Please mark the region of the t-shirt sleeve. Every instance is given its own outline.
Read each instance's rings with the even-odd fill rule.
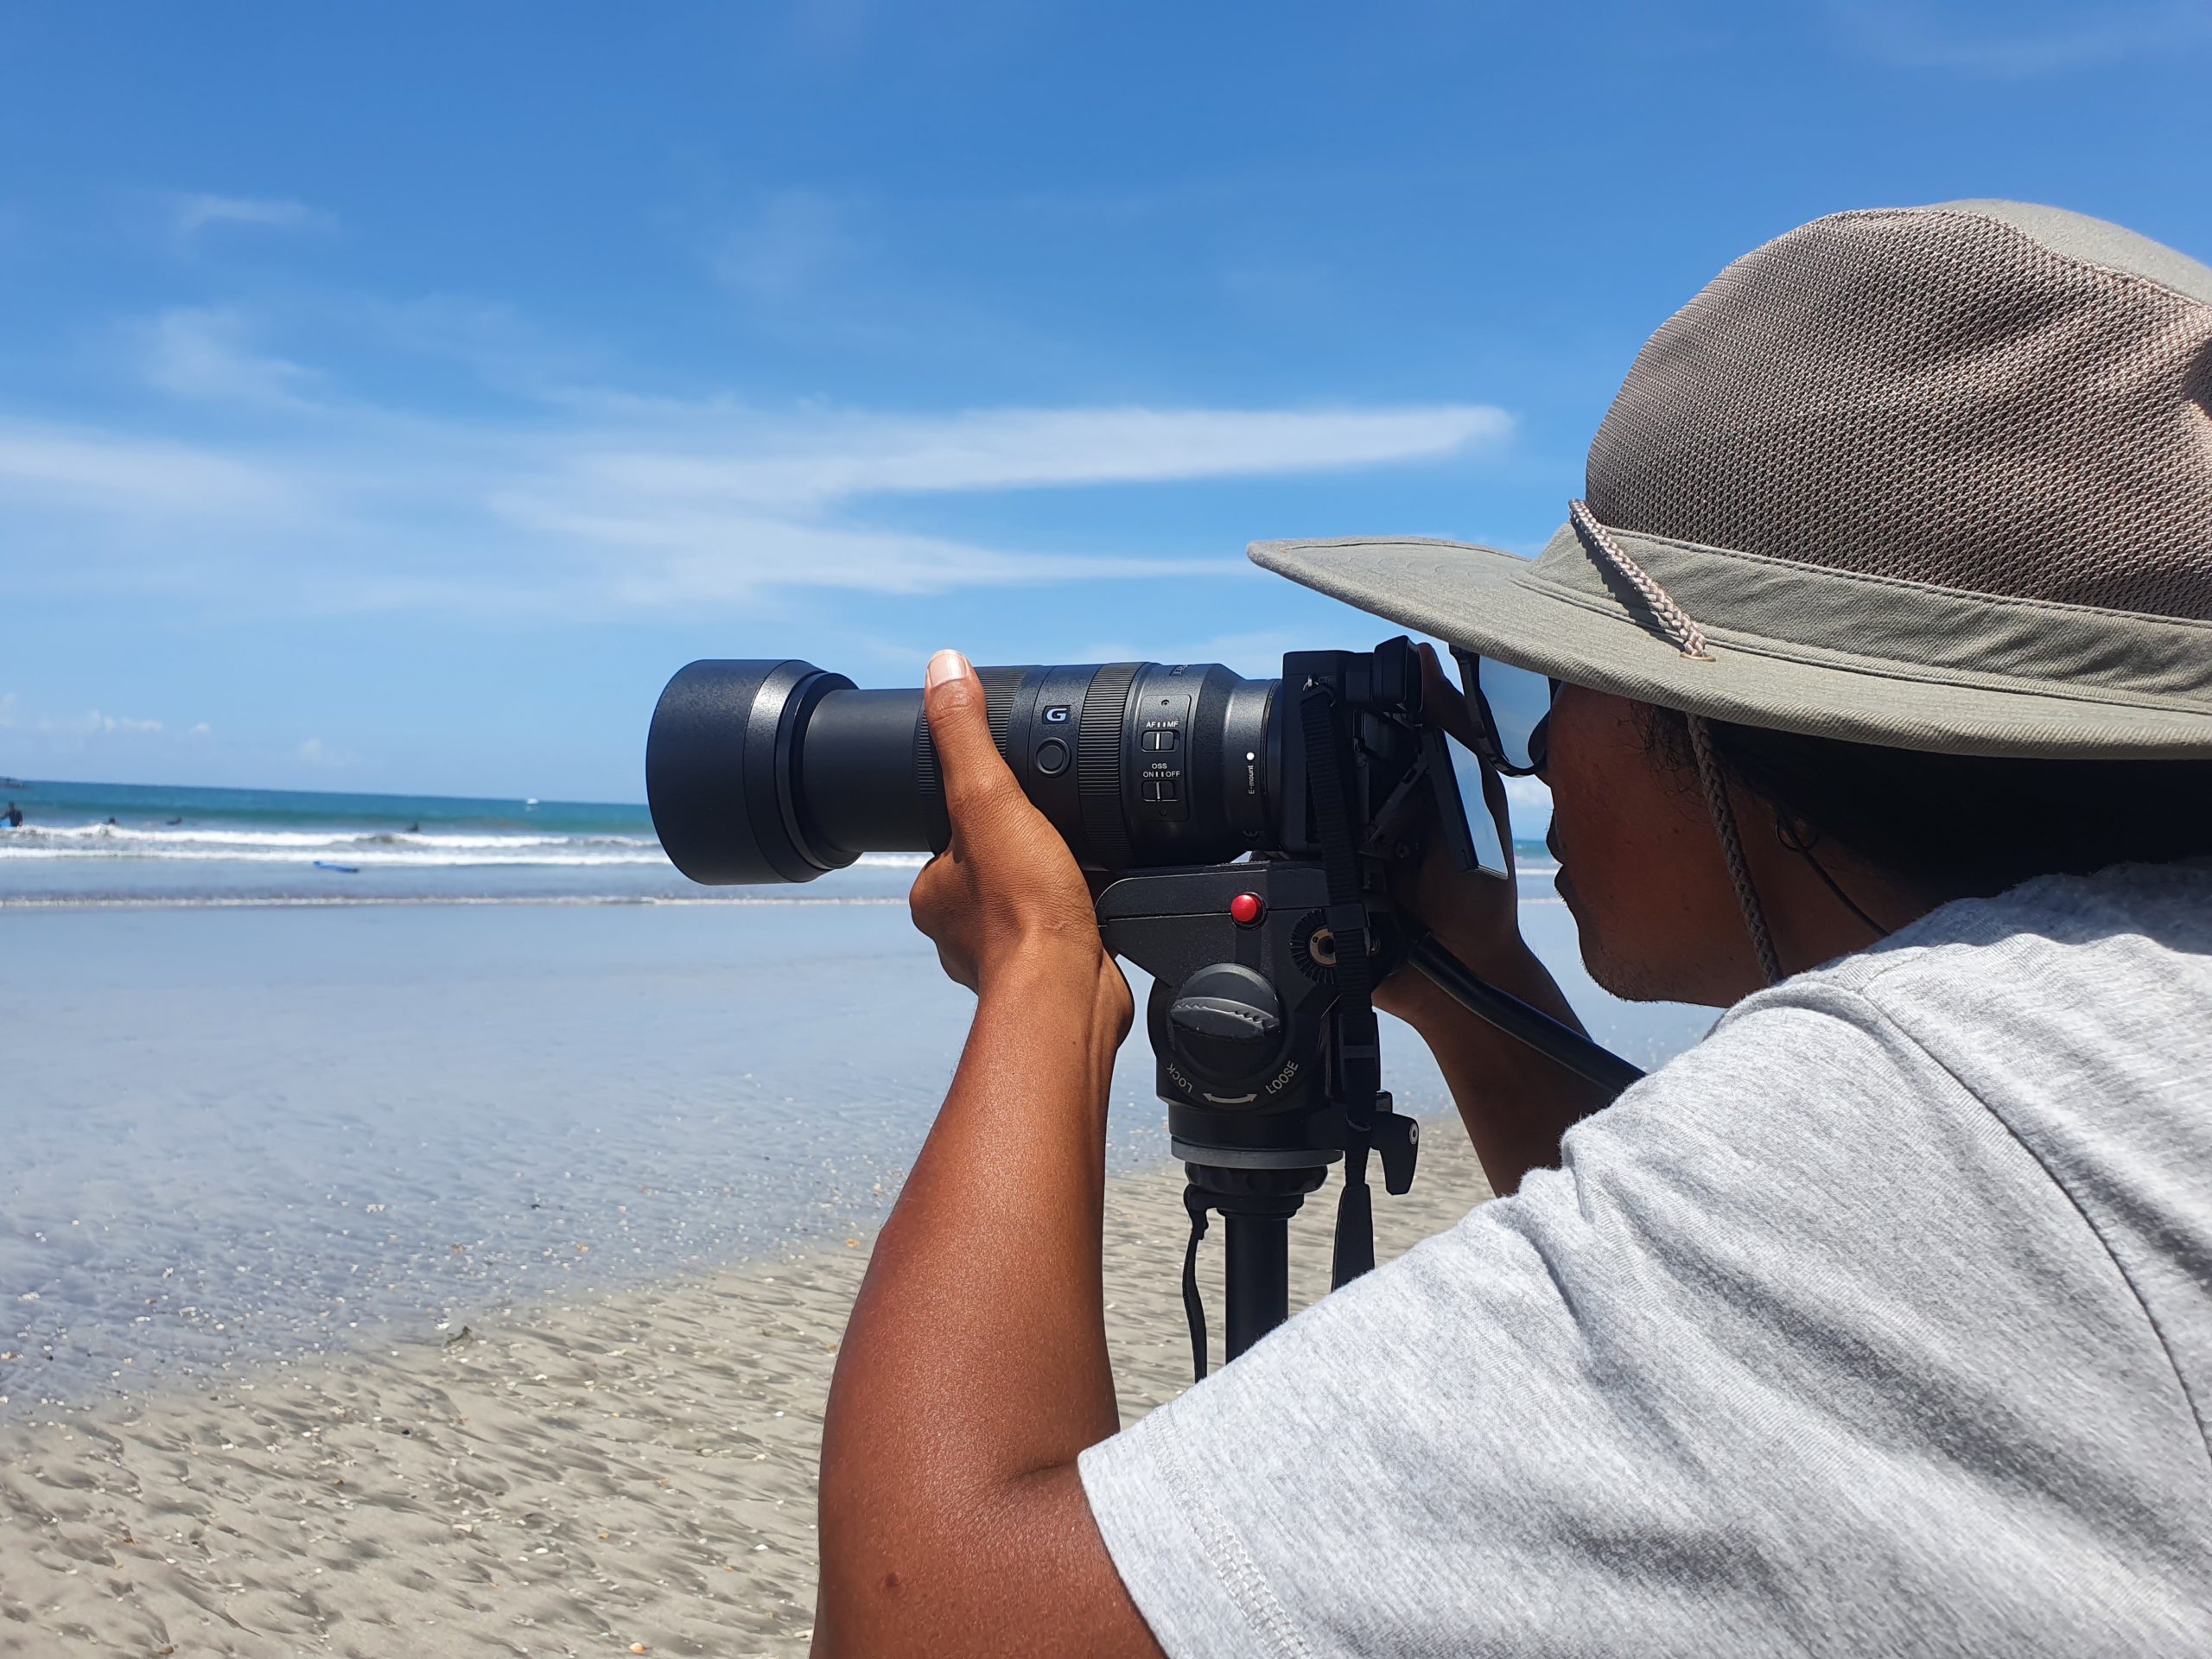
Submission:
[[[1081,1475],[1098,1525],[1130,1592],[1169,1655],[1759,1654],[1790,1651],[2040,1651],[2082,1616],[2081,1584],[2103,1585],[2121,1627],[2171,1636],[2158,1609],[2139,1607],[2128,1552],[2149,1547],[2131,1516],[2111,1433],[2157,1437],[2176,1425],[2101,1422],[2098,1401],[2158,1395],[2163,1353],[2094,1234],[2000,1123],[1856,995],[1817,988],[1765,995],[1567,1137],[1564,1165],[1303,1313],[1233,1364],[1082,1457]]]

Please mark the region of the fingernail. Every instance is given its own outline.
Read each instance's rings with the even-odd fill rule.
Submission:
[[[963,676],[968,670],[967,661],[959,651],[944,650],[934,654],[928,664],[925,678],[925,689],[931,689]]]

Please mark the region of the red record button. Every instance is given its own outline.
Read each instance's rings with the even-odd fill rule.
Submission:
[[[1257,924],[1265,912],[1265,905],[1261,897],[1255,893],[1246,892],[1233,897],[1230,906],[1230,912],[1234,921],[1241,925],[1250,926]]]

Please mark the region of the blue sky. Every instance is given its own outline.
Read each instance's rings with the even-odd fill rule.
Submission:
[[[666,674],[696,655],[801,655],[870,683],[912,683],[940,644],[992,660],[1223,659],[1256,673],[1287,645],[1367,644],[1387,630],[1243,564],[1248,539],[1390,529],[1536,548],[1563,515],[1589,435],[1643,337],[1730,257],[1798,222],[1840,207],[1994,194],[2058,202],[2212,256],[2212,3],[2082,5],[1063,5],[816,0],[739,5],[9,6],[0,29],[0,770],[44,777],[636,799],[645,718]]]

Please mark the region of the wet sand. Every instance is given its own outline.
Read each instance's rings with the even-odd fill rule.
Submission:
[[[0,1433],[0,1655],[180,1656],[782,1655],[804,1653],[812,1622],[814,1486],[823,1402],[868,1240],[841,1248],[480,1319],[439,1340],[268,1365],[213,1382],[42,1417]],[[1182,1390],[1190,1376],[1179,1278],[1187,1226],[1178,1168],[1119,1176],[1109,1186],[1106,1268],[1109,1329],[1125,1421]],[[1432,1120],[1414,1194],[1376,1199],[1379,1259],[1453,1224],[1485,1192],[1457,1123]],[[1294,1226],[1293,1306],[1325,1290],[1334,1186],[1312,1198]],[[1219,1359],[1219,1229],[1207,1243],[1207,1300]]]

